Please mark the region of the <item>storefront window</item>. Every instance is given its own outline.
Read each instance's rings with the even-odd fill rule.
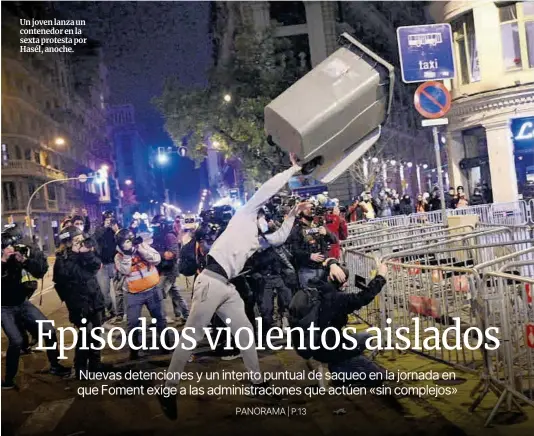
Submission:
[[[466,84],[480,81],[480,72],[475,30],[472,12],[465,15],[451,23],[454,37],[456,56],[459,66],[459,76],[462,84]]]
[[[518,191],[520,195],[525,201],[534,198],[534,117],[513,118],[510,125],[512,140],[513,140],[516,170],[518,185]]]

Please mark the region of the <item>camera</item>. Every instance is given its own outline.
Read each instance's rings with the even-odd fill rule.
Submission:
[[[96,244],[94,240],[90,238],[83,240],[83,246],[88,249],[90,250],[94,248],[96,248]]]
[[[21,244],[16,244],[18,245],[14,245],[14,250],[19,253],[23,256],[25,257],[29,257],[30,251],[29,247],[25,245]]]

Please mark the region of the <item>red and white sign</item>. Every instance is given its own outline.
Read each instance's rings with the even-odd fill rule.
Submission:
[[[426,118],[433,119],[441,118],[447,114],[451,107],[452,98],[447,88],[440,82],[434,81],[430,81],[422,84],[418,87],[414,95],[414,104],[417,111]]]
[[[527,323],[526,326],[526,342],[528,347],[534,349],[534,323]]]

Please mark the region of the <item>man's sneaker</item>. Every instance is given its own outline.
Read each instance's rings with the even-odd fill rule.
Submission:
[[[124,320],[123,316],[119,315],[114,318],[110,320],[109,321],[110,324],[115,325],[120,325],[122,324]]]
[[[223,356],[222,355],[221,360],[226,361],[230,361],[238,359],[241,357],[241,354],[239,353],[240,354],[230,355]]]
[[[187,320],[187,319],[182,316],[178,317],[174,320],[174,321],[177,327],[184,326]]]
[[[17,387],[13,380],[9,381],[10,380],[4,380],[1,382],[1,386],[2,390],[9,390],[16,389]]]
[[[171,420],[177,420],[178,415],[177,406],[177,395],[170,395],[166,396],[159,394],[157,397],[163,412],[166,417]]]
[[[56,376],[63,377],[68,376],[71,372],[71,368],[69,368],[65,367],[58,363],[50,367],[49,373]]]

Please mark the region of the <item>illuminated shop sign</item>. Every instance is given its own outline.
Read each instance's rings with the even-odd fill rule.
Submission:
[[[524,151],[529,150],[534,150],[534,117],[527,117],[523,118],[517,118],[511,120],[511,131],[515,150],[520,150]]]

